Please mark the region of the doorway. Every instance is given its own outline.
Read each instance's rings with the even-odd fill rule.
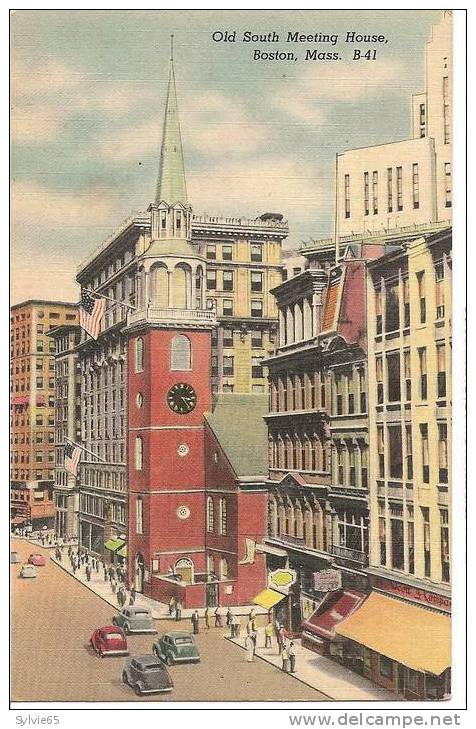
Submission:
[[[217,607],[218,603],[218,583],[211,583],[206,585],[206,590],[205,595],[206,603],[206,607],[212,608],[213,607]]]
[[[397,663],[397,693],[403,696],[405,692],[405,670],[403,665]]]

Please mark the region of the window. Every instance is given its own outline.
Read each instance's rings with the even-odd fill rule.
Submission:
[[[217,286],[217,274],[216,270],[212,270],[208,269],[206,279],[207,277],[207,289],[210,290],[216,290]]]
[[[233,257],[233,247],[230,245],[223,245],[222,250],[222,260],[231,261]]]
[[[402,478],[402,431],[400,426],[388,426],[389,454],[389,461],[390,477],[400,479]]]
[[[260,300],[251,300],[251,316],[254,318],[261,318],[263,315],[263,302]]]
[[[416,274],[417,276],[418,290],[420,306],[420,323],[426,323],[426,309],[425,286],[425,277],[424,270]]]
[[[226,559],[222,558],[220,561],[220,567],[221,579],[224,580],[228,578],[228,564]]]
[[[392,212],[393,210],[393,168],[387,168],[387,208],[388,212]]]
[[[135,470],[142,470],[143,466],[143,441],[141,436],[137,436],[135,440]]]
[[[252,348],[258,349],[262,349],[263,347],[263,334],[262,330],[252,330],[251,333],[251,344]]]
[[[223,535],[227,535],[228,524],[227,523],[227,502],[225,497],[220,500],[220,533]]]
[[[389,679],[393,678],[393,662],[388,658],[382,655],[379,655],[379,672],[382,677]]]
[[[251,277],[251,292],[263,292],[263,275],[261,272],[251,271],[250,275]]]
[[[403,211],[403,198],[402,181],[403,183],[402,176],[402,166],[396,168],[397,178],[397,211]]]
[[[214,530],[214,503],[213,498],[209,496],[207,499],[207,532],[211,534]]]
[[[387,284],[386,295],[385,327],[387,333],[389,332],[393,332],[399,329],[400,324],[399,301],[398,281]]]
[[[406,425],[405,429],[406,449],[406,475],[407,479],[411,481],[413,478],[413,467],[412,444],[412,430],[411,425]]]
[[[439,484],[448,484],[448,459],[447,436],[447,423],[438,423],[438,445],[439,467]]]
[[[421,511],[423,524],[423,537],[424,559],[424,571],[425,577],[431,577],[431,550],[430,531],[429,507],[421,507]]]
[[[137,338],[135,344],[135,372],[138,373],[143,371],[143,359],[144,343],[142,338]]]
[[[405,398],[406,402],[411,401],[411,364],[410,351],[406,350],[403,354],[404,364],[405,392]]]
[[[350,218],[350,175],[346,174],[344,177],[344,212],[345,218]]]
[[[253,243],[255,244],[251,244],[250,248],[251,254],[251,261],[254,262],[260,262],[263,260],[262,251],[262,245],[258,243]]]
[[[445,344],[439,344],[436,349],[437,355],[437,395],[438,399],[442,399],[446,398],[446,368],[445,353],[446,351]]]
[[[364,215],[369,215],[369,174],[368,172],[364,172]]]
[[[171,350],[171,371],[183,371],[191,369],[191,343],[187,336],[178,334],[172,339]]]
[[[373,214],[378,214],[378,172],[373,170],[372,179],[372,192],[373,210]]]
[[[234,275],[232,271],[223,271],[223,290],[226,291],[233,291],[234,283]]]
[[[387,355],[387,370],[388,392],[388,402],[399,402],[401,398],[400,375],[400,352],[396,352]]]
[[[410,328],[410,301],[409,282],[408,278],[404,278],[402,283],[403,287],[403,292],[404,314],[404,328]]]
[[[234,303],[232,299],[223,299],[223,316],[233,316],[233,312],[234,310],[233,305]]]
[[[445,315],[444,283],[444,264],[442,260],[434,266],[435,278],[436,311],[436,319],[440,320],[444,319]]]
[[[412,184],[413,206],[414,210],[419,208],[419,178],[418,163],[414,163],[412,166]]]
[[[449,144],[451,140],[451,124],[449,100],[449,79],[446,75],[443,79],[443,110],[444,132],[444,144]]]
[[[418,351],[419,356],[420,378],[420,396],[421,400],[427,400],[427,373],[426,348],[419,348]]]
[[[440,509],[440,529],[441,551],[442,582],[450,582],[450,567],[449,544],[449,528],[448,511],[445,509]]]
[[[415,552],[414,524],[414,513],[413,506],[407,505],[407,534],[408,556],[408,569],[410,574],[414,574],[415,568],[414,562]]]
[[[335,375],[336,397],[336,415],[343,415],[343,398],[342,394],[343,384],[343,378],[339,375]]]
[[[419,120],[420,134],[420,138],[421,138],[425,137],[426,133],[426,105],[423,103],[419,105]]]
[[[380,559],[380,563],[382,566],[386,566],[386,521],[385,516],[379,516],[378,522],[379,524],[379,543]],[[384,510],[385,507],[379,504],[379,509],[381,508]]]
[[[377,404],[382,404],[384,399],[383,369],[382,357],[378,356],[375,361],[376,363],[376,371],[377,393]]]
[[[381,336],[382,332],[382,293],[380,289],[377,289],[375,293],[376,322],[376,334]]]
[[[143,534],[143,501],[141,497],[136,498],[136,534]]]
[[[260,357],[252,357],[252,377],[255,378],[262,378],[263,376],[262,359],[264,358]]]
[[[216,249],[215,245],[210,244],[206,246],[206,258],[209,260],[215,260],[216,258]]]
[[[233,329],[229,328],[224,328],[223,331],[223,347],[233,347],[234,342],[233,333]]]
[[[217,300],[213,298],[207,298],[206,301],[206,309],[209,311],[216,311]]]
[[[428,424],[420,424],[421,453],[422,461],[422,479],[423,483],[429,484],[429,454],[428,431]]]
[[[390,527],[391,549],[391,565],[393,569],[403,570],[404,566],[404,533],[403,512],[403,508],[401,505],[391,504],[389,508],[390,512]]]
[[[224,356],[223,359],[223,376],[233,376],[234,374],[234,357],[232,356]]]

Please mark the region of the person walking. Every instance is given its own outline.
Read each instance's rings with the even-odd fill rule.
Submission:
[[[86,571],[86,577],[87,581],[90,581],[91,579],[91,566],[88,564],[86,564],[85,573]]]
[[[283,628],[278,622],[276,625],[276,636],[277,640],[278,652],[279,656],[281,654],[284,647],[284,637]]]
[[[289,654],[287,646],[283,645],[282,652],[281,650],[282,666],[282,671],[285,672],[289,672]]]
[[[214,613],[215,619],[215,627],[222,627],[222,619],[219,606],[218,606],[215,611]]]
[[[111,589],[113,594],[115,594],[117,589],[117,584],[115,579],[113,578],[112,578],[110,583],[111,585]]]
[[[247,635],[245,642],[245,646],[247,653],[247,662],[254,662],[255,648],[255,644],[250,635]]]
[[[230,635],[231,639],[236,638],[237,624],[237,617],[233,614],[231,618],[230,627]]]
[[[103,565],[103,578],[104,582],[107,582],[108,580],[108,576],[107,569],[105,565]]]
[[[136,597],[136,592],[135,588],[132,588],[130,591],[129,605],[134,605]]]
[[[179,599],[176,603],[175,606],[175,619],[177,622],[181,620],[182,610],[182,605]]]
[[[95,569],[98,574],[100,570],[100,560],[97,558],[96,557],[95,564]]]
[[[233,615],[229,607],[226,614],[226,624],[228,628],[231,624]]]
[[[288,652],[289,656],[290,672],[293,673],[295,672],[296,660],[296,653],[294,645],[295,644],[291,641],[289,645]]]
[[[169,608],[169,614],[171,617],[174,613],[176,608],[176,598],[173,596],[172,596],[169,601],[168,610]]]
[[[210,619],[209,608],[208,605],[205,609],[204,613],[205,625],[207,630],[211,629],[210,628]]]
[[[270,621],[265,627],[265,648],[272,648],[272,639],[275,633],[274,627],[272,622]]]
[[[199,634],[199,615],[197,610],[196,610],[192,613],[191,620],[193,628],[193,633],[195,634]]]

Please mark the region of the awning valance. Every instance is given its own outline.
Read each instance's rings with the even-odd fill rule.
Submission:
[[[269,588],[262,591],[254,598],[252,602],[257,605],[268,610],[269,610],[276,605],[285,598],[285,595],[274,590]]]
[[[373,592],[363,604],[351,615],[336,626],[335,632],[416,671],[427,672],[438,676],[451,665],[451,625],[449,616],[415,606],[379,593]]]
[[[128,554],[127,545],[125,544],[115,553],[119,556],[122,557],[127,558]]]
[[[333,593],[329,593],[328,597],[323,601],[307,621],[302,624],[303,629],[317,635],[330,639],[335,636],[335,629],[337,625],[351,614],[362,603],[365,598],[365,593],[354,590],[355,591],[346,590]]]
[[[115,552],[119,549],[125,545],[125,544],[124,540],[118,539],[108,539],[104,544],[105,548],[113,552]]]

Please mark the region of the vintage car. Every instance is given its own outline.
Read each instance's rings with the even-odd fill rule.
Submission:
[[[11,551],[10,554],[10,564],[17,564],[21,562],[21,559],[17,551]]]
[[[45,566],[46,562],[45,558],[43,555],[39,554],[30,554],[29,558],[28,559],[28,563],[33,565],[36,566]]]
[[[175,631],[162,635],[153,645],[153,650],[157,657],[169,665],[176,663],[189,662],[200,662],[200,657],[199,652],[194,640],[193,636],[189,633],[181,631]]]
[[[173,681],[164,663],[158,659],[155,655],[140,655],[132,658],[125,666],[122,673],[122,679],[123,683],[133,688],[137,695],[152,693],[161,693],[170,692],[173,688]]]
[[[112,620],[113,625],[121,627],[126,635],[133,633],[158,633],[154,626],[151,613],[149,609],[145,607],[133,606],[129,606],[124,608]]]
[[[20,577],[25,578],[36,578],[37,576],[37,572],[36,567],[32,564],[23,564],[20,571]]]
[[[90,639],[90,644],[98,655],[101,657],[108,655],[129,655],[126,637],[123,630],[116,626],[107,625],[99,628],[94,631]]]

